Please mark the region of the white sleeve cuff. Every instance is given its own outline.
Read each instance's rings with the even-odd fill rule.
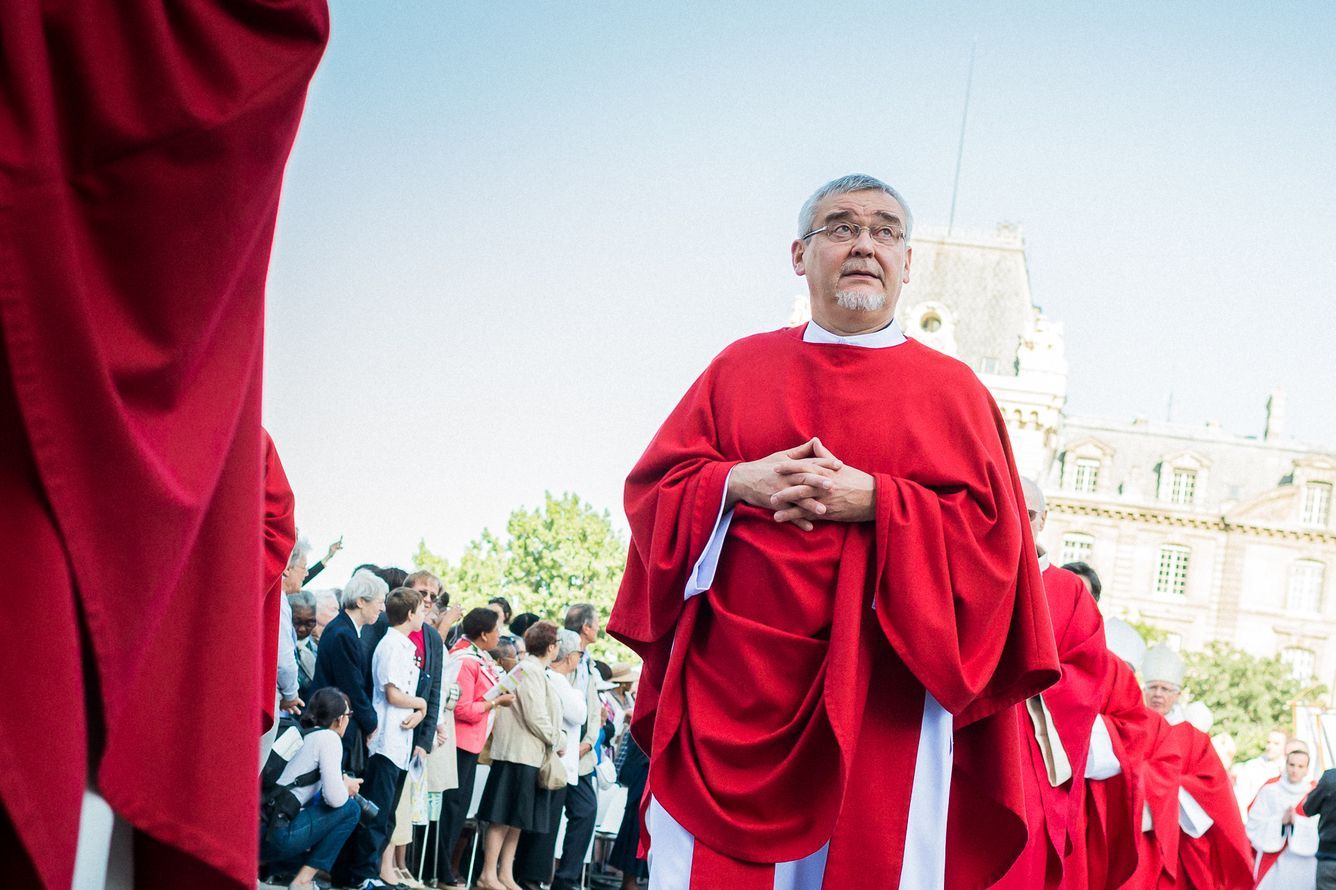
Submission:
[[[713,582],[723,544],[733,517],[733,509],[724,510],[724,505],[727,499],[727,486],[732,470],[725,479],[724,493],[721,498],[719,511],[714,529],[702,553],[689,575],[684,592],[684,599],[688,599],[709,589]]]
[[[1087,779],[1103,780],[1121,774],[1121,766],[1114,753],[1107,726],[1102,716],[1097,714],[1092,727],[1085,773]]]
[[[1185,789],[1180,788],[1178,793],[1180,826],[1185,833],[1194,838],[1200,838],[1212,827],[1214,821]]]

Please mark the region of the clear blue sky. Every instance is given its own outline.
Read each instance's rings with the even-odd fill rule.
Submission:
[[[348,548],[322,584],[341,584],[356,561],[407,565],[419,538],[452,557],[486,525],[498,531],[514,506],[539,504],[544,490],[574,490],[618,519],[623,477],[685,387],[729,340],[782,324],[803,285],[787,262],[798,208],[815,186],[844,172],[869,172],[898,186],[923,224],[946,223],[971,40],[978,49],[956,224],[985,229],[1005,220],[1024,226],[1035,301],[1066,326],[1072,413],[1162,417],[1172,390],[1175,419],[1259,433],[1267,391],[1285,388],[1293,434],[1336,447],[1336,53],[1336,4],[1149,3],[763,4],[481,3],[333,2],[333,33],[288,171],[269,288],[265,413],[298,496],[298,522],[318,550],[342,533]]]

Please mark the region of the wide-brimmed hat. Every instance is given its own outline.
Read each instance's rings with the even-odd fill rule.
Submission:
[[[639,678],[641,670],[640,665],[634,665],[627,663],[617,663],[612,666],[612,672],[610,678],[610,682],[617,684],[628,684],[633,683]]]

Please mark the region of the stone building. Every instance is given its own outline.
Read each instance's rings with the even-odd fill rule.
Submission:
[[[1135,618],[1167,630],[1171,644],[1193,650],[1216,638],[1259,655],[1281,655],[1299,678],[1336,687],[1336,595],[1331,595],[1330,567],[1336,567],[1336,525],[1333,521],[1336,450],[1290,439],[1284,432],[1284,396],[1277,391],[1267,402],[1266,427],[1259,437],[1230,433],[1217,426],[1068,415],[1065,410],[1068,379],[1062,324],[1044,316],[1031,297],[1023,237],[1018,227],[1004,226],[987,233],[915,229],[913,275],[902,295],[896,315],[906,334],[969,363],[993,394],[1005,416],[1021,471],[1039,481],[1049,498],[1049,519],[1041,541],[1059,562],[1087,561],[1104,581],[1104,613]]]

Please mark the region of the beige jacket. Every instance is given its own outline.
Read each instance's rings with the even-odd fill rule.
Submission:
[[[588,717],[582,742],[591,745],[590,750],[581,757],[579,763],[579,773],[581,777],[592,773],[595,769],[597,760],[593,747],[596,743],[603,721],[602,705],[597,686],[600,676],[598,671],[592,662],[592,657],[586,654],[584,658],[589,658],[589,680],[586,700]],[[576,678],[575,672],[570,675],[573,684]]]
[[[505,761],[537,767],[541,766],[549,750],[555,750],[561,742],[561,706],[556,691],[550,687],[541,662],[526,657],[521,663],[523,669],[519,675],[516,699],[510,706],[496,709],[496,719],[491,738],[491,756],[494,761]]]

